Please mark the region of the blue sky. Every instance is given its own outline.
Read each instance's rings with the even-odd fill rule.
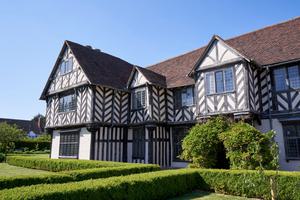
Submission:
[[[166,0],[162,1],[154,0],[149,1],[139,0],[100,1],[62,0],[32,0],[20,1],[14,0],[6,1],[2,0],[0,6],[0,117],[29,119],[38,113],[45,114],[45,102],[38,100],[50,72],[54,64],[64,40],[68,39],[86,45],[90,45],[103,51],[119,57],[127,61],[144,67],[200,47],[208,43],[214,33],[225,39],[299,16],[300,1],[236,0]]]

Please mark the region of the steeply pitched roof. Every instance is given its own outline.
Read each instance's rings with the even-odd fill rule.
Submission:
[[[226,43],[248,58],[253,60],[261,66],[267,65],[300,59],[300,17],[281,23],[274,25],[236,37],[224,41],[227,42]],[[203,53],[206,47],[203,47],[187,53],[167,60],[148,67],[147,69],[149,69],[155,72],[166,76],[167,87],[177,87],[194,84],[194,80],[187,76]]]
[[[88,79],[91,84],[105,86],[113,88],[121,89],[125,89],[128,79],[133,68],[133,65],[119,58],[103,52],[93,49],[90,47],[81,45],[77,43],[66,40],[54,67],[43,91],[40,99],[44,99],[50,84],[53,76],[58,68],[60,61],[62,55],[67,47],[69,47]]]
[[[133,65],[119,58],[106,53],[95,50],[90,48],[70,41],[66,41],[66,44],[69,46],[75,57],[85,73],[91,84],[107,86],[119,89],[125,89],[129,77],[132,69]]]
[[[145,68],[139,67],[136,68],[145,76],[145,78],[152,84],[157,85],[162,87],[166,87],[166,80],[165,76],[162,75]]]
[[[41,128],[39,128],[38,124],[37,124],[33,121],[28,120],[12,119],[4,118],[0,118],[0,123],[6,122],[6,123],[11,125],[15,125],[20,129],[21,129],[27,133],[30,133],[28,132],[32,131],[37,134],[40,134],[41,132]]]

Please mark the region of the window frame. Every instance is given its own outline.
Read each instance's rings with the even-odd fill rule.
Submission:
[[[284,142],[285,154],[286,160],[300,160],[300,129],[300,125],[299,121],[294,121],[290,122],[282,122],[282,126]],[[288,140],[295,140],[296,142],[296,152],[297,156],[290,156],[289,153],[289,146]],[[295,128],[297,135],[298,136],[287,136],[286,131],[287,133],[287,126],[293,126]],[[297,132],[298,130],[299,132]]]
[[[188,162],[181,159],[177,157],[180,156],[175,154],[175,153],[180,152],[181,154],[182,150],[182,141],[186,135],[187,135],[190,128],[191,127],[185,126],[176,126],[178,127],[173,127],[172,130],[172,161],[175,162]],[[175,134],[179,134],[177,133],[181,131],[184,133],[179,133],[184,136],[180,142],[178,140],[177,143],[180,143],[175,145]],[[180,150],[176,149],[176,147],[179,147]]]
[[[175,109],[180,109],[194,106],[195,104],[195,90],[194,86],[187,86],[185,87],[184,87],[176,89],[173,91],[174,104]],[[191,89],[192,93],[192,104],[188,105],[183,105],[182,101],[183,95],[183,90],[184,90],[188,91],[186,90]]]
[[[219,69],[212,71],[205,72],[204,78],[204,82],[205,94],[207,96],[212,95],[216,95],[230,93],[235,92],[236,88],[235,81],[234,67],[232,66],[228,67],[227,65],[227,67],[220,69]],[[232,74],[232,90],[226,90],[226,86],[225,71],[227,70],[230,69]],[[222,72],[223,91],[221,92],[217,92],[217,85],[216,74],[220,72]],[[213,86],[214,91],[208,91],[207,83],[208,79],[207,75],[209,75],[212,77],[213,81],[212,81],[214,85]]]
[[[298,75],[300,80],[300,64],[298,63],[296,64],[287,65],[283,66],[277,67],[273,69],[272,70],[270,74],[271,74],[272,84],[272,89],[273,91],[278,93],[283,92],[294,90],[300,90],[300,85],[296,88],[292,88],[291,85],[288,69],[292,67],[297,67],[298,71]],[[285,89],[279,90],[276,89],[276,86],[275,71],[280,69],[283,69],[284,71],[284,77]]]
[[[147,92],[146,88],[140,88],[133,90],[131,93],[131,106],[132,110],[139,110],[143,109],[147,107]],[[144,103],[141,103],[141,106],[142,107],[138,107],[138,105],[136,101],[136,97],[137,93],[138,93],[141,92],[141,102],[142,102],[142,97],[143,95],[142,95],[144,91],[144,96],[145,96],[144,101]]]
[[[59,102],[58,109],[58,113],[65,113],[72,112],[76,111],[77,107],[77,97],[76,92],[67,92],[69,93],[65,93],[61,95],[60,95],[58,100]],[[61,99],[63,99],[69,96],[70,96],[71,96],[71,99],[74,99],[73,106],[70,108],[66,109],[64,105],[63,107],[61,104]]]
[[[69,57],[69,58],[62,59],[59,66],[59,71],[61,76],[63,76],[70,73],[74,70],[73,68],[74,66],[73,57]],[[62,70],[62,67],[64,67],[64,70]],[[72,63],[71,65],[69,64]]]
[[[146,156],[145,157],[146,151],[146,140],[145,131],[144,127],[136,127],[132,129],[132,159],[138,159],[145,160]]]
[[[59,150],[59,158],[71,158],[78,159],[79,155],[79,151],[80,137],[80,133],[79,135],[80,130],[69,130],[67,131],[61,131],[60,133]],[[66,155],[65,156],[66,152],[64,152],[65,148],[63,148],[63,145],[67,146],[68,149],[68,144],[70,149],[70,145],[74,145],[76,147],[72,147],[74,152],[75,149],[75,151],[73,155]],[[73,141],[63,141],[61,140],[66,138],[69,139],[70,139],[70,136],[67,138],[67,135],[72,135],[75,136],[75,142]],[[67,150],[70,151],[70,150],[71,149]]]

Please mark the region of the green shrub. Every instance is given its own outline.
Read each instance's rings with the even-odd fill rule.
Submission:
[[[183,153],[182,151],[181,159],[188,160],[192,161],[193,165],[197,167],[206,168],[214,168],[218,166],[218,155],[220,155],[223,150],[223,157],[225,157],[224,148],[219,138],[219,134],[226,130],[229,126],[227,121],[221,117],[217,117],[209,120],[203,124],[198,124],[191,128],[188,135],[184,139],[182,145]],[[223,163],[227,160],[223,159]]]
[[[124,176],[114,177],[103,179],[97,179],[66,183],[62,184],[45,184],[9,189],[0,191],[0,199],[25,199],[29,200],[36,199],[52,199],[54,200],[65,199],[94,199],[166,199],[172,197],[178,196],[196,189],[214,191],[227,194],[258,198],[271,199],[270,184],[270,178],[274,176],[277,183],[277,199],[285,199],[294,200],[299,199],[300,195],[300,190],[298,190],[300,179],[300,172],[294,172],[259,171],[249,170],[228,170],[206,169],[180,169],[178,170],[169,170]]]
[[[142,173],[161,170],[159,169],[161,168],[157,165],[147,164],[134,164],[136,165],[107,168],[97,168],[89,169],[75,170],[64,172],[62,173],[72,176],[74,180],[78,181],[82,180],[93,179],[104,178],[116,176],[122,176],[131,174]]]
[[[119,162],[101,161],[85,160],[63,159],[56,159],[40,158],[21,156],[8,156],[6,160],[8,164],[23,167],[37,169],[51,171],[55,172],[72,170],[83,169],[102,167],[113,167],[130,165],[134,165],[135,164]]]
[[[27,140],[16,141],[15,144],[15,149],[20,149],[29,151],[32,150],[38,151],[43,150],[49,150],[51,145],[51,142],[49,141],[41,141],[33,139],[25,139]]]
[[[6,157],[7,156],[3,153],[0,153],[0,163],[5,161]]]
[[[72,177],[69,175],[65,174],[61,174],[57,173],[57,174],[44,175],[34,176],[20,176],[4,177],[0,177],[0,190],[3,189],[12,188],[16,187],[33,185],[47,183],[64,183],[74,181],[73,177]]]
[[[70,199],[82,199],[80,200],[89,199],[87,200],[99,199],[165,199],[183,194],[191,191],[196,188],[200,181],[199,176],[195,171],[191,170],[175,170],[163,171],[140,174],[125,176],[115,177],[104,179],[98,179],[76,182],[61,184],[48,184],[23,187],[6,190],[2,190],[0,193],[0,199],[10,200],[11,199],[27,199],[25,200],[42,199],[46,200],[49,199],[53,200]]]
[[[147,172],[156,171],[160,169],[158,165],[135,164],[137,165],[116,167],[110,168],[99,168],[79,170],[69,171],[53,174],[48,175],[32,176],[24,176],[4,177],[0,177],[0,189],[10,188],[40,184],[58,183],[62,183],[92,179],[104,178],[116,176],[121,176],[138,173],[142,173]]]
[[[267,169],[276,169],[278,165],[277,159],[278,157],[278,151],[272,151],[272,149],[276,149],[276,144],[277,143],[273,142],[274,132],[272,131],[264,134],[249,124],[242,122],[232,124],[229,130],[225,132],[220,134],[220,138],[224,141],[224,145],[227,151],[226,156],[230,160],[230,164],[232,169],[256,169],[260,168]]]
[[[24,131],[20,129],[15,125],[10,125],[5,122],[1,122],[3,123],[0,123],[0,152],[2,153],[6,153],[11,151],[14,150],[15,144],[14,142],[18,141],[24,137],[25,136]]]

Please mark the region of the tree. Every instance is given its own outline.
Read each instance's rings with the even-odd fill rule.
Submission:
[[[274,131],[270,131],[266,133],[262,133],[254,127],[246,123],[242,122],[238,122],[231,125],[231,127],[226,131],[220,134],[220,138],[223,142],[227,152],[226,156],[230,161],[230,167],[233,169],[276,169],[278,165],[278,149],[277,145],[273,140],[275,135]]]
[[[193,165],[197,167],[206,168],[217,168],[215,167],[224,168],[218,162],[220,155],[223,150],[223,158],[224,156],[223,162],[226,162],[225,157],[224,148],[222,142],[219,138],[219,134],[227,130],[229,126],[229,122],[222,117],[215,117],[217,118],[209,119],[205,124],[198,124],[191,128],[188,135],[184,139],[182,145],[183,153],[182,151],[181,157],[182,159],[192,161]]]
[[[18,141],[25,137],[25,134],[23,130],[19,129],[18,129],[16,125],[10,125],[5,122],[1,123],[0,124],[0,152],[6,153],[14,149],[14,142]]]

